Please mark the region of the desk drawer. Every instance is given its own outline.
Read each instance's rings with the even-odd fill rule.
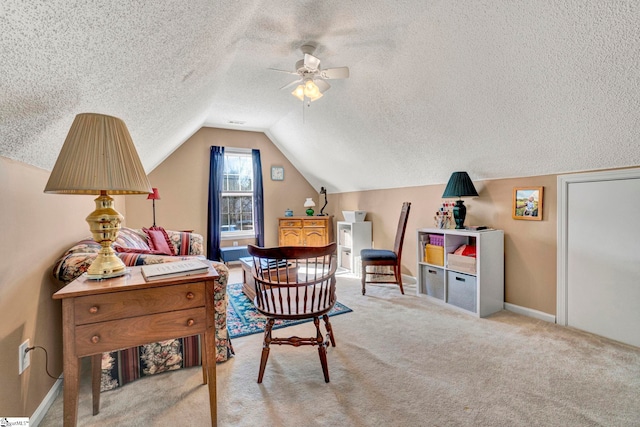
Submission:
[[[80,357],[103,352],[116,350],[177,337],[189,336],[203,333],[206,328],[206,308],[197,308],[137,317],[84,325],[76,327],[76,355]]]
[[[79,297],[74,300],[75,318],[75,324],[80,325],[110,320],[124,319],[143,315],[205,306],[205,287],[204,282],[188,283],[188,284],[110,293]]]

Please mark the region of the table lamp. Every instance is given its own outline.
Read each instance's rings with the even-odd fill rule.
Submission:
[[[467,172],[454,172],[451,176],[448,182],[442,197],[445,198],[458,198],[456,204],[453,208],[453,214],[456,224],[456,229],[463,229],[466,215],[466,208],[461,198],[461,197],[478,196],[478,194]]]
[[[76,116],[43,192],[47,193],[88,195],[93,194],[99,195],[95,200],[96,209],[86,219],[95,241],[101,245],[101,249],[96,258],[87,270],[87,276],[91,279],[103,279],[124,275],[126,271],[124,263],[115,253],[111,245],[116,239],[124,217],[114,209],[114,199],[108,195],[147,194],[153,192],[125,123],[120,119],[106,115],[91,113],[83,113]]]
[[[155,200],[160,200],[160,198],[159,193],[157,188],[152,188],[152,193],[149,194],[147,198],[148,200],[150,199],[152,200],[153,208],[153,227],[157,226],[156,225],[155,206]]]
[[[315,206],[315,204],[312,198],[306,198],[306,200],[304,204],[304,207],[308,209],[306,209],[306,214],[309,216],[313,216],[314,212],[313,206],[314,208]]]
[[[328,202],[327,201],[327,192],[325,187],[321,187],[321,189],[320,194],[324,195],[324,204],[319,214],[317,215],[322,216],[326,215],[328,214],[324,214],[324,210],[326,207]]]

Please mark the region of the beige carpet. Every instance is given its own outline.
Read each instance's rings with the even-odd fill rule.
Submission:
[[[362,297],[358,279],[341,276],[338,280],[338,298],[354,312],[331,318],[338,344],[328,352],[331,383],[324,384],[316,348],[273,347],[262,386],[256,383],[262,336],[258,334],[233,340],[236,357],[218,366],[218,425],[223,426],[618,426],[640,426],[640,350],[589,334],[504,311],[485,319],[479,319],[435,304],[415,295],[415,287],[406,286],[404,296],[392,285],[368,285],[367,295]],[[142,379],[114,391],[103,393],[100,415],[92,417],[88,376],[84,375],[79,407],[79,426],[209,426],[208,392],[201,384],[201,369],[193,368]],[[62,394],[55,402],[41,425],[62,426]],[[310,331],[308,323],[277,331]]]

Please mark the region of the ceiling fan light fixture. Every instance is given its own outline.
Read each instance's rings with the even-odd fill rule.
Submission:
[[[309,79],[305,81],[304,86],[304,95],[310,99],[314,99],[321,95],[320,90],[313,80]]]
[[[311,79],[306,79],[303,84],[298,85],[292,92],[291,94],[303,102],[307,97],[310,101],[314,101],[322,97],[323,95],[320,89],[316,83]]]
[[[304,101],[304,85],[300,84],[291,92],[291,94],[299,99],[299,100]]]
[[[312,55],[315,47],[311,45],[303,45],[301,49],[304,55],[303,59],[296,62],[295,72],[271,68],[273,70],[299,76],[298,79],[281,87],[281,89],[288,89],[297,85],[291,94],[301,101],[305,101],[312,102],[321,98],[326,91],[331,87],[325,80],[338,79],[344,79],[349,77],[349,71],[348,67],[341,67],[325,69],[320,68],[320,59]]]

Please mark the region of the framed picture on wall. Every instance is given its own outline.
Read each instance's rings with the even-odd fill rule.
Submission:
[[[274,181],[283,181],[284,179],[284,167],[278,166],[272,166],[271,169],[271,179]]]
[[[538,221],[542,220],[543,206],[543,187],[515,187],[513,190],[512,215],[513,219],[522,220],[531,220]]]

